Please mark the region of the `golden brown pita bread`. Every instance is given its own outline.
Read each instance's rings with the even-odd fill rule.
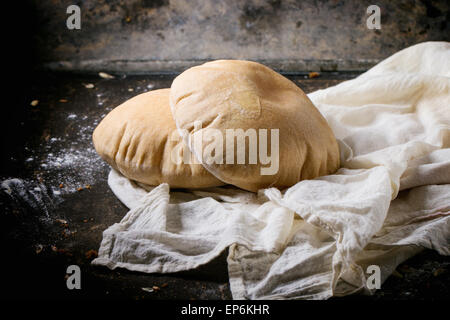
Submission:
[[[181,153],[185,152],[186,147],[179,136],[169,106],[169,95],[170,89],[160,89],[141,94],[132,98],[114,109],[102,120],[93,133],[93,140],[95,148],[99,155],[114,168],[130,179],[149,185],[158,185],[164,182],[175,188],[198,188],[223,185],[224,184],[212,175],[199,164],[176,163],[172,158],[172,152]]]
[[[280,189],[291,186],[303,179],[312,179],[322,175],[334,173],[340,166],[338,145],[332,131],[323,117],[302,90],[289,80],[267,67],[255,62],[234,60],[218,60],[188,69],[173,81],[170,94],[170,105],[176,125],[189,147],[206,168],[220,180],[247,190],[254,191],[263,188],[274,186]],[[272,164],[264,164],[260,156],[255,164],[250,162],[250,152],[254,152],[249,143],[245,144],[246,164],[237,164],[237,157],[241,155],[235,144],[236,151],[227,153],[226,142],[226,133],[230,130],[236,132],[241,129],[251,137],[250,131],[255,130],[258,150],[263,140],[258,134],[266,129],[268,145],[265,151],[269,154],[273,144],[277,142],[275,135],[273,142],[270,135],[278,129],[279,137],[278,143],[279,157],[273,158]],[[222,133],[223,141],[215,136],[217,132]],[[215,146],[223,144],[221,151]],[[201,129],[195,122],[201,121]],[[198,144],[199,138],[203,143]]]

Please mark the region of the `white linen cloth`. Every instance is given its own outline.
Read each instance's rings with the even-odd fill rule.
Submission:
[[[433,249],[444,255],[450,255],[450,42],[427,42],[410,47],[393,55],[358,77],[335,86],[309,94],[310,98],[327,120],[340,143],[342,167],[336,174],[300,182],[284,191],[273,188],[261,190],[256,194],[228,186],[194,191],[171,191],[166,183],[153,188],[136,184],[112,170],[108,179],[111,189],[130,210],[122,220],[104,231],[98,257],[92,264],[144,272],[173,272],[195,268],[211,260],[229,246],[228,265],[231,292],[234,299],[320,299],[349,294],[359,290],[371,293],[366,284],[368,265],[378,265],[381,270],[381,281],[385,280],[401,262],[425,248]]]

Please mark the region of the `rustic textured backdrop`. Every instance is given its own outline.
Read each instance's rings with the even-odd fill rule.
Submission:
[[[221,1],[213,0],[118,0],[108,1],[42,0],[29,2],[32,22],[34,52],[40,64],[48,68],[60,70],[139,72],[179,71],[200,61],[223,58],[237,58],[261,61],[281,71],[290,72],[313,70],[332,71],[364,70],[380,60],[403,48],[422,41],[450,39],[449,1],[416,0],[391,1],[385,0],[368,1],[270,0]],[[81,30],[70,30],[66,28],[67,8],[71,3],[81,7]],[[376,3],[381,9],[381,30],[370,30],[366,27],[367,7]]]
[[[2,9],[3,32],[2,51],[5,70],[1,112],[5,124],[0,127],[0,251],[6,262],[0,264],[3,295],[11,298],[110,299],[229,299],[231,295],[228,282],[225,252],[215,261],[195,270],[173,274],[144,274],[118,269],[114,271],[90,265],[102,238],[102,231],[122,218],[128,210],[112,193],[106,181],[109,168],[94,152],[91,136],[96,125],[111,109],[135,95],[149,90],[169,87],[177,72],[203,60],[222,58],[241,58],[259,60],[285,72],[326,71],[357,71],[353,72],[323,72],[317,79],[295,74],[287,75],[307,93],[331,86],[356,76],[376,62],[409,45],[428,40],[449,40],[449,1],[297,1],[225,1],[135,0],[125,1],[25,0],[4,2]],[[450,259],[428,250],[402,264],[372,297],[348,297],[344,299],[390,300],[395,299],[448,299],[450,295]],[[82,290],[66,290],[66,267],[73,264],[79,265],[83,271]],[[382,29],[377,31],[366,29],[366,9],[369,4],[380,5]],[[81,7],[81,30],[67,30],[66,25],[66,7],[74,3]],[[103,79],[93,72],[104,71],[117,75],[114,79]],[[157,73],[162,71],[174,73],[170,75],[119,75],[123,73]],[[157,286],[162,289],[151,293],[141,289]],[[60,305],[66,308],[71,304],[40,304],[44,307]],[[82,72],[49,72],[48,69]]]

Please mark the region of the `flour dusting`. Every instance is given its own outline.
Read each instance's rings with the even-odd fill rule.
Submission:
[[[21,160],[11,157],[11,161],[21,161],[24,169],[23,171],[19,171],[20,177],[0,177],[0,196],[5,196],[21,207],[36,209],[41,209],[48,218],[50,209],[55,207],[55,204],[63,201],[65,196],[85,190],[87,192],[97,184],[105,181],[109,170],[109,165],[100,158],[96,152],[92,142],[92,133],[102,118],[106,116],[118,102],[111,103],[110,99],[111,95],[94,85],[82,85],[86,88],[94,89],[96,92],[91,95],[93,99],[88,108],[76,108],[76,96],[65,99],[59,99],[56,105],[49,103],[40,97],[39,104],[35,103],[31,105],[33,113],[48,108],[55,108],[55,112],[51,113],[48,120],[57,124],[49,127],[48,131],[43,131],[38,144],[25,145]],[[135,92],[147,91],[153,88],[154,84],[146,84],[135,88]]]
[[[0,184],[0,190],[7,194],[18,204],[22,207],[26,206],[27,207],[40,212],[44,212],[45,218],[50,219],[49,213],[50,209],[59,201],[54,198],[51,192],[44,184],[33,181],[26,180],[15,178],[3,180]]]
[[[43,141],[36,149],[25,148],[27,153],[23,164],[35,168],[33,177],[21,179],[15,177],[5,179],[0,182],[2,191],[16,199],[20,198],[34,208],[40,206],[47,215],[48,210],[56,198],[85,189],[89,188],[101,179],[105,179],[104,172],[108,166],[97,154],[92,143],[92,133],[99,121],[98,116],[93,119],[85,115],[78,115],[74,113],[67,113],[62,119],[71,130],[62,135],[48,136],[44,137]],[[112,108],[102,108],[107,112]],[[99,106],[102,101],[96,101]]]
[[[52,190],[54,195],[63,195],[69,193],[76,192],[82,189],[95,184],[100,179],[104,179],[104,170],[108,165],[99,157],[94,148],[92,142],[92,134],[100,119],[90,119],[84,115],[69,114],[66,118],[68,122],[72,122],[72,132],[66,136],[57,136],[49,138],[47,142],[43,147],[47,152],[40,160],[40,169],[45,177],[45,182],[52,184]],[[109,111],[109,108],[104,110]]]

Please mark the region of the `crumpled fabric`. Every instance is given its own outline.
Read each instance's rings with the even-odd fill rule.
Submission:
[[[432,249],[443,255],[450,255],[450,42],[426,42],[405,49],[384,60],[359,77],[329,88],[311,93],[309,97],[327,120],[340,144],[342,168],[334,174],[300,182],[285,190],[271,188],[252,193],[229,186],[196,190],[171,190],[166,183],[152,188],[129,180],[112,169],[108,181],[113,192],[130,210],[121,221],[104,231],[98,257],[92,263],[113,269],[117,267],[148,273],[169,273],[195,268],[212,260],[228,247],[229,251],[227,260],[231,293],[234,299],[325,299],[359,292],[370,293],[375,289],[367,286],[367,268],[372,265],[380,266],[382,283],[399,264],[425,248]]]

